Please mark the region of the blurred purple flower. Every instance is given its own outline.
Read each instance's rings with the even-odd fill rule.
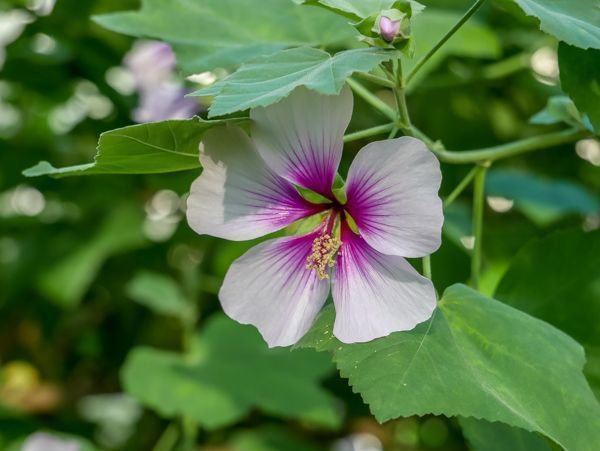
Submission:
[[[170,46],[166,43],[155,41],[139,41],[125,57],[124,65],[133,78],[134,84],[139,95],[139,105],[133,113],[133,119],[138,123],[175,119],[187,119],[199,111],[199,105],[195,99],[184,97],[188,93],[175,78],[175,56]]]
[[[81,451],[81,447],[79,443],[73,440],[65,439],[43,432],[37,432],[27,438],[22,447],[22,451]]]

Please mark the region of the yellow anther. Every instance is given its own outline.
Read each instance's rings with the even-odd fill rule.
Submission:
[[[337,253],[342,243],[338,238],[332,237],[327,234],[325,234],[318,237],[313,241],[311,254],[307,258],[306,270],[315,270],[320,280],[329,279],[328,268],[334,267]]]

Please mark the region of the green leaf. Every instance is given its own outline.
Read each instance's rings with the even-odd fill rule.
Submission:
[[[600,250],[600,230],[587,233],[577,229],[573,229],[552,234],[542,239],[531,242],[518,252],[498,287],[495,297],[513,306],[519,308],[550,323],[571,335],[584,345],[588,355],[587,376],[600,396],[600,328],[597,321],[600,316],[600,273],[598,269]]]
[[[354,21],[359,21],[373,15],[375,15],[381,11],[391,9],[398,0],[293,0],[295,3],[302,4],[322,6],[346,17]],[[413,0],[409,0],[413,10],[413,14],[423,10],[425,6]]]
[[[221,314],[210,319],[196,340],[194,353],[186,357],[173,353],[147,348],[136,348],[128,357],[122,372],[122,382],[127,392],[149,407],[166,417],[189,416],[205,428],[212,429],[223,427],[241,420],[252,408],[259,408],[266,413],[287,418],[295,418],[334,428],[339,424],[340,418],[333,398],[319,386],[319,381],[331,371],[331,364],[327,357],[308,350],[268,349],[254,328],[236,323]]]
[[[576,128],[585,128],[593,132],[593,128],[588,117],[581,114],[571,99],[566,96],[554,96],[548,99],[548,103],[544,109],[536,114],[530,119],[530,123],[541,125],[551,125],[560,123],[564,123]]]
[[[600,210],[600,201],[580,185],[574,182],[566,180],[554,180],[518,170],[510,169],[491,169],[486,178],[486,194],[490,196],[500,196],[514,201],[517,208],[538,225],[546,225],[568,214],[579,214],[584,215],[593,214]]]
[[[355,32],[344,19],[322,9],[301,7],[288,0],[261,0],[258,8],[256,0],[173,0],[166,2],[162,0],[144,0],[141,10],[95,16],[95,21],[110,30],[139,37],[150,37],[164,40],[172,45],[177,55],[178,61],[186,73],[199,72],[213,70],[217,67],[234,67],[247,60],[288,47],[305,45],[312,46],[339,44],[354,36]]]
[[[129,297],[159,314],[183,319],[191,315],[191,305],[186,298],[180,287],[176,281],[170,277],[162,274],[146,271],[140,271],[135,276],[128,284],[126,288],[126,292]]]
[[[187,120],[171,120],[130,126],[105,132],[100,137],[95,158],[93,163],[63,168],[54,168],[49,162],[41,162],[37,165],[24,171],[24,175],[30,177],[45,175],[56,177],[79,175],[106,174],[139,174],[172,172],[199,168],[198,149],[202,135],[214,125],[218,125],[231,121],[238,121],[242,119],[233,119],[217,121],[206,121],[196,118]]]
[[[410,86],[415,87],[418,81],[424,78],[426,74],[434,69],[449,55],[453,55],[462,57],[495,59],[501,57],[501,45],[497,35],[492,29],[474,20],[470,20],[461,27],[428,61],[420,70],[414,78]],[[450,29],[456,24],[461,17],[459,13],[429,8],[412,20],[412,34],[414,42],[414,53],[411,58],[402,54],[403,69],[406,74],[410,73],[416,64],[444,35]]]
[[[471,417],[501,422],[545,435],[567,449],[590,450],[600,439],[600,407],[581,372],[585,361],[583,351],[575,341],[553,327],[511,307],[489,298],[463,285],[454,285],[446,290],[432,319],[410,331],[395,333],[387,337],[364,344],[343,344],[332,336],[333,309],[328,308],[300,345],[333,352],[333,357],[342,377],[348,378],[354,390],[361,395],[379,422],[405,416],[433,414],[438,415]]]
[[[147,243],[142,232],[142,226],[143,218],[139,211],[129,206],[121,206],[115,208],[98,230],[85,244],[63,258],[60,262],[43,273],[38,284],[41,291],[48,297],[61,306],[69,308],[76,307],[80,302],[106,260],[112,255],[129,251],[142,246]]]
[[[218,116],[259,106],[266,106],[276,102],[285,97],[298,86],[305,86],[323,94],[331,95],[339,93],[346,79],[355,72],[367,72],[382,62],[388,60],[397,55],[394,51],[372,48],[357,49],[340,52],[332,56],[320,50],[307,47],[302,47],[282,51],[267,57],[262,57],[245,64],[235,73],[205,90],[201,90],[191,94],[196,96],[216,95],[209,111],[209,117]]]
[[[552,448],[547,444],[543,438],[536,434],[498,422],[493,423],[472,418],[460,418],[459,420],[463,433],[470,444],[473,451],[551,451]]]
[[[558,54],[560,70],[560,77],[563,90],[572,98],[579,110],[588,115],[595,130],[596,134],[600,134],[600,50],[583,50],[560,43]],[[596,9],[600,12],[600,7]]]
[[[540,22],[540,28],[545,32],[568,44],[582,48],[600,48],[600,9],[596,0],[513,0],[527,15],[536,17]]]

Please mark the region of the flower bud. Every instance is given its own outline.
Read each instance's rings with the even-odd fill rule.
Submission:
[[[385,16],[381,16],[379,23],[379,33],[382,39],[391,44],[400,32],[401,20],[393,20]]]

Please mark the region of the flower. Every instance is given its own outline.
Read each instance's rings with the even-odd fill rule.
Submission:
[[[77,441],[59,437],[43,432],[36,432],[28,437],[22,447],[22,451],[81,451],[81,446]]]
[[[436,306],[436,295],[431,281],[419,275],[403,257],[420,257],[432,253],[440,246],[443,217],[438,191],[441,180],[439,162],[420,140],[408,137],[370,143],[358,152],[349,170],[346,185],[347,202],[342,203],[331,192],[342,154],[344,132],[350,120],[353,102],[352,94],[346,86],[338,96],[325,96],[301,87],[279,103],[251,110],[251,139],[241,128],[229,126],[210,129],[204,136],[200,157],[204,172],[193,183],[188,201],[187,216],[190,226],[197,232],[231,240],[250,240],[281,229],[302,218],[319,214],[320,224],[308,234],[271,239],[255,246],[230,266],[219,294],[224,311],[236,321],[256,326],[269,346],[287,346],[295,343],[308,331],[327,298],[331,287],[336,313],[333,333],[342,343],[364,342],[402,330],[408,330],[429,318]],[[315,192],[326,198],[327,203],[312,203],[296,187]]]

